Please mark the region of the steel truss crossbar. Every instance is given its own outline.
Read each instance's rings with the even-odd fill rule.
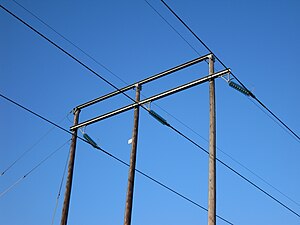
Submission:
[[[104,100],[134,88],[137,83],[141,85],[142,85],[170,74],[188,67],[205,60],[209,58],[211,56],[211,52],[210,54],[205,55],[177,66],[157,74],[150,77],[144,79],[133,84],[131,84],[125,87],[118,90],[92,100],[75,107],[77,109],[82,109]]]
[[[71,127],[70,130],[72,130],[95,123],[113,116],[124,112],[129,110],[132,109],[138,105],[142,105],[168,96],[187,89],[205,82],[209,81],[209,80],[223,76],[226,74],[230,73],[230,69],[226,69],[210,75],[209,75],[193,81],[177,87],[153,96],[140,101],[139,103],[134,103],[118,109],[107,113],[96,117]]]

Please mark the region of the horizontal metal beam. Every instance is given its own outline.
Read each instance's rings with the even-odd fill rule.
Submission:
[[[74,126],[70,127],[70,130],[72,130],[95,123],[121,113],[129,110],[132,109],[138,105],[142,105],[168,96],[187,89],[216,78],[223,76],[228,73],[230,73],[230,69],[226,69],[221,71],[201,78],[188,83],[169,90],[153,96],[140,101],[139,103],[134,103],[118,109],[102,115],[91,119]]]
[[[189,61],[178,66],[172,68],[165,71],[149,77],[137,82],[133,84],[131,84],[118,90],[112,92],[103,96],[99,97],[87,102],[77,106],[77,107],[74,108],[81,109],[87,107],[104,100],[119,94],[134,88],[136,84],[138,84],[142,85],[162,77],[180,70],[200,62],[205,60],[209,58],[211,54],[211,53],[197,58],[193,60]]]

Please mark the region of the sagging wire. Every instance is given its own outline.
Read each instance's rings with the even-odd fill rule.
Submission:
[[[30,152],[47,136],[54,130],[55,126],[53,126],[33,144],[25,151],[16,159],[8,166],[3,171],[0,175],[0,177],[6,174],[6,172],[7,172],[15,166],[15,164],[16,164]],[[69,116],[71,112],[69,112],[66,116],[59,121],[58,124],[62,123],[67,117],[69,120],[68,116]]]
[[[23,180],[26,178],[33,172],[38,168],[51,157],[60,150],[68,143],[71,141],[69,140],[67,141],[62,145],[56,149],[56,150],[51,153],[46,157],[39,163],[25,174],[25,175],[21,177],[14,183],[6,189],[0,193],[0,198],[2,197],[11,190],[18,184]]]

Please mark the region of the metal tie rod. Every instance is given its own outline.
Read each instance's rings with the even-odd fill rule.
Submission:
[[[230,69],[226,69],[210,75],[209,75],[193,81],[177,87],[161,93],[145,99],[140,101],[139,103],[134,103],[118,109],[96,117],[86,121],[74,126],[70,127],[70,131],[81,127],[86,126],[91,124],[108,118],[116,115],[134,108],[134,107],[138,105],[142,105],[162,98],[173,94],[187,89],[200,84],[208,81],[212,79],[220,77],[226,74],[230,73]]]
[[[183,69],[190,66],[205,60],[209,58],[212,54],[211,53],[206,55],[205,55],[192,60],[172,68],[157,74],[144,79],[133,84],[131,84],[125,87],[105,95],[89,101],[80,105],[77,106],[76,109],[82,109],[104,100],[134,88],[137,83],[141,85],[152,81],[167,75]]]

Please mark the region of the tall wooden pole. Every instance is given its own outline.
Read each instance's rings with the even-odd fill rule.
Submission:
[[[209,125],[210,123],[209,132],[209,180],[208,199],[208,225],[215,225],[216,223],[216,121],[215,98],[215,83],[213,78],[209,82],[209,94],[210,116],[210,120]],[[214,72],[214,58],[212,54],[209,60],[209,74],[213,74]]]
[[[138,133],[139,113],[139,106],[136,106],[134,110],[134,121],[132,137],[132,146],[130,158],[130,163],[128,179],[128,185],[126,199],[125,214],[124,221],[124,225],[130,225],[131,223],[132,210],[133,198],[134,187],[135,173],[136,162],[137,142]],[[136,86],[136,102],[140,102],[140,93],[141,87],[138,83]]]
[[[77,128],[73,130],[73,132],[70,149],[70,155],[68,167],[68,174],[67,178],[66,187],[65,193],[63,206],[62,213],[61,221],[60,225],[66,225],[67,223],[69,208],[71,192],[73,176],[74,165],[75,157],[76,146],[77,138]],[[80,110],[76,109],[75,108],[74,115],[74,125],[77,125],[78,123]]]

